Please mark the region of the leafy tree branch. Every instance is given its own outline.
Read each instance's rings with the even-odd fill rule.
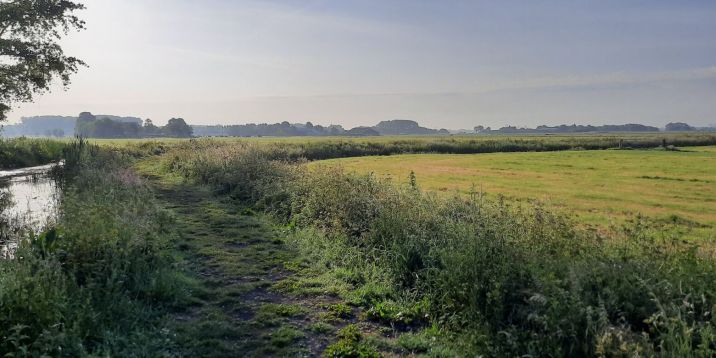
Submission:
[[[65,54],[58,41],[71,31],[77,31],[85,29],[85,23],[74,13],[85,8],[83,4],[67,0],[0,0],[0,121],[6,120],[6,115],[12,104],[32,101],[34,95],[48,91],[52,82],[58,80],[64,87],[70,84],[70,76],[78,71],[85,63],[79,59]]]

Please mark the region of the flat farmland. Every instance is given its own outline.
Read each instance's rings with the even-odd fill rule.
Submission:
[[[680,151],[648,150],[611,150],[472,154],[414,154],[378,157],[345,158],[314,162],[311,166],[338,165],[350,172],[368,173],[400,183],[407,183],[411,172],[415,173],[418,185],[425,190],[443,193],[456,193],[466,194],[473,190],[483,191],[489,195],[500,194],[515,200],[537,199],[556,209],[574,213],[582,223],[604,226],[620,223],[638,213],[661,222],[671,222],[690,227],[688,236],[716,237],[716,146],[687,148]]]

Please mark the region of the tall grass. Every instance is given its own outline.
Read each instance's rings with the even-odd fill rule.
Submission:
[[[206,142],[196,142],[169,152],[164,158],[165,169],[171,171],[270,212],[295,231],[290,241],[321,270],[329,269],[352,288],[352,301],[365,306],[369,316],[408,330],[429,324],[461,336],[466,355],[480,353],[492,356],[713,356],[716,352],[713,310],[716,304],[716,266],[712,255],[696,246],[648,227],[643,221],[637,220],[613,237],[603,237],[593,232],[576,229],[571,219],[552,214],[539,205],[514,204],[499,199],[489,200],[478,192],[470,197],[441,198],[421,192],[416,184],[397,185],[368,176],[350,175],[332,167],[307,171],[285,160],[280,147],[274,151],[258,145],[224,146]]]
[[[401,138],[392,136],[390,140],[331,140],[284,143],[280,142],[271,145],[274,151],[280,153],[283,158],[290,160],[302,159],[317,160],[346,157],[404,154],[411,153],[473,154],[478,153],[545,151],[555,151],[581,149],[588,150],[619,148],[655,148],[663,145],[664,141],[669,145],[681,146],[716,145],[716,134],[673,135],[665,134],[663,135],[628,135],[568,136],[508,137],[474,137],[465,136],[451,137]]]
[[[180,151],[189,150],[212,151],[225,158],[236,152],[242,152],[249,148],[267,159],[293,162],[304,160],[319,160],[348,157],[389,155],[413,153],[469,154],[480,153],[544,151],[657,148],[664,145],[680,147],[691,146],[716,145],[716,134],[708,133],[694,134],[618,135],[564,136],[484,137],[477,136],[435,137],[389,137],[341,139],[331,138],[314,139],[278,140],[272,141],[244,139],[221,140],[208,138],[177,142],[149,141],[122,146],[122,150],[135,156],[143,156],[172,152],[175,148]],[[186,163],[176,162],[175,166],[182,166]]]
[[[77,142],[68,146],[66,167],[58,223],[37,236],[25,238],[12,259],[0,261],[0,355],[25,354],[29,356],[142,355],[157,355],[172,349],[170,337],[160,330],[161,306],[169,304],[182,295],[166,247],[172,235],[172,220],[153,200],[153,196],[142,180],[126,169],[126,163],[120,155],[96,149],[85,142]]]
[[[40,165],[61,160],[65,143],[60,141],[48,139],[33,139],[24,138],[6,139],[0,138],[0,169],[9,169]]]

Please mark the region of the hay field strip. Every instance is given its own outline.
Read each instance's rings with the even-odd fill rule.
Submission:
[[[716,237],[716,146],[687,148],[681,151],[645,150],[614,150],[473,154],[461,155],[423,154],[335,159],[311,163],[310,166],[339,165],[349,171],[374,174],[401,183],[407,183],[411,171],[415,172],[418,184],[422,189],[444,193],[468,193],[474,188],[490,195],[501,194],[517,200],[539,199],[554,207],[575,213],[580,221],[588,224],[603,225],[618,223],[638,213],[661,220],[682,220],[696,227],[694,235]]]

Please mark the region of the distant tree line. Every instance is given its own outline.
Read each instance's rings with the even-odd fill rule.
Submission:
[[[449,135],[449,131],[445,129],[434,129],[423,127],[414,121],[401,119],[382,121],[374,126],[361,126],[350,129],[346,129],[340,125],[315,125],[311,122],[301,123],[290,123],[286,121],[272,124],[208,125],[189,125],[181,118],[173,118],[163,127],[157,126],[149,119],[143,120],[137,117],[123,117],[111,115],[94,115],[88,112],[82,112],[79,117],[45,116],[23,117],[21,123],[3,126],[0,134],[7,137],[34,136],[57,137],[79,135],[98,138],[135,138],[203,136],[250,137],[327,136],[369,136],[392,135]],[[535,128],[508,126],[493,130],[489,127],[475,126],[473,131],[465,130],[452,132],[459,134],[560,134],[583,133],[638,132],[660,132],[659,128],[640,124],[606,125],[598,126],[573,124],[554,126],[541,125]],[[665,125],[664,132],[715,131],[714,127],[694,127],[682,122],[673,122]]]
[[[541,125],[535,128],[523,128],[512,126],[502,127],[494,130],[489,127],[478,126],[474,127],[475,133],[484,134],[539,134],[582,133],[597,133],[620,132],[659,132],[660,128],[638,124],[608,125],[596,126],[571,124],[573,125],[567,125],[551,126]],[[685,123],[677,122],[672,122],[665,126],[664,131],[668,132],[681,131],[712,131],[716,129],[708,127],[701,128],[693,127]]]
[[[665,127],[665,131],[670,132],[678,132],[701,131],[712,131],[716,130],[716,124],[712,124],[711,126],[707,127],[694,127],[686,123],[680,122],[670,122]]]
[[[34,117],[22,117],[20,123],[3,126],[2,131],[2,136],[13,137],[27,136],[40,137],[60,137],[73,136],[76,121],[76,117],[54,116],[38,116]]]
[[[417,122],[410,120],[394,119],[396,120],[382,121],[375,126],[373,128],[382,135],[431,135],[450,134],[448,130],[444,129],[437,130],[419,126]]]
[[[310,122],[303,124],[292,124],[285,121],[280,123],[270,124],[263,123],[261,124],[224,125],[200,125],[192,126],[194,130],[194,134],[198,136],[228,136],[247,137],[270,136],[334,136],[343,135],[347,132],[341,125],[332,125],[328,126],[314,125]]]
[[[659,132],[659,128],[655,127],[638,124],[610,125],[597,126],[587,125],[578,125],[574,124],[570,125],[551,126],[541,125],[535,128],[520,128],[513,126],[508,126],[493,130],[489,128],[475,128],[476,132],[483,134],[535,134],[558,133],[584,133],[607,132]]]
[[[96,116],[88,112],[82,112],[76,120],[75,134],[86,137],[97,138],[135,138],[168,137],[191,137],[193,132],[191,127],[181,118],[173,118],[168,121],[167,125],[161,127],[154,125],[151,119],[146,119],[142,125],[141,119],[130,117],[126,118],[111,116]]]
[[[341,125],[331,125],[327,126],[315,125],[310,122],[303,123],[290,123],[286,121],[274,124],[266,124],[220,125],[207,125],[193,126],[195,136],[230,136],[247,137],[270,136],[278,137],[293,136],[368,136],[391,135],[421,135],[450,134],[446,129],[436,130],[419,126],[417,122],[409,120],[392,120],[383,121],[372,127],[361,126],[346,130]]]

